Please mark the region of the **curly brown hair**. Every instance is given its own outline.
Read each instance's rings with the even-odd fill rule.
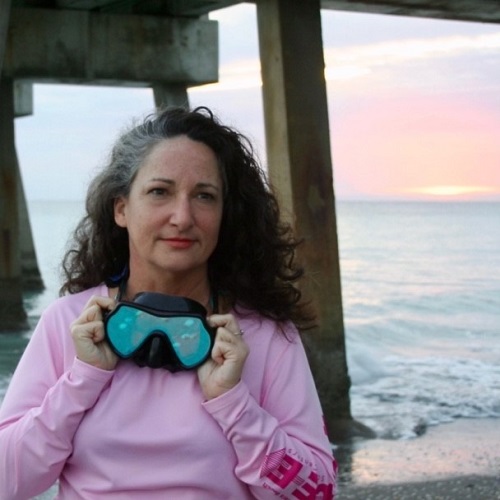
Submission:
[[[267,317],[281,322],[291,320],[300,328],[311,326],[312,316],[308,307],[304,302],[297,283],[304,273],[303,269],[296,261],[296,248],[299,242],[294,236],[291,226],[281,220],[279,205],[256,158],[251,142],[238,131],[221,124],[208,108],[200,107],[193,110],[176,107],[159,110],[120,136],[113,148],[108,163],[89,185],[86,201],[86,214],[77,225],[69,248],[64,256],[62,265],[64,281],[59,293],[75,293],[104,282],[111,286],[117,284],[127,267],[129,258],[128,235],[127,230],[116,225],[114,218],[114,202],[119,197],[128,195],[133,181],[145,158],[155,145],[166,139],[182,135],[203,143],[212,149],[218,161],[224,188],[223,216],[217,246],[209,260],[209,278],[211,287],[223,296],[233,307],[239,304],[257,311]]]

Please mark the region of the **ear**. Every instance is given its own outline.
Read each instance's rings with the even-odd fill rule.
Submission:
[[[126,210],[126,198],[122,196],[116,198],[114,202],[114,219],[116,224],[120,227],[125,228],[127,227]]]

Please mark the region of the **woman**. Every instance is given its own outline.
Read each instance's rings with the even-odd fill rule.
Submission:
[[[298,332],[312,321],[295,286],[303,271],[294,262],[295,241],[288,226],[280,222],[279,210],[245,137],[218,122],[206,107],[192,111],[176,108],[158,112],[119,137],[106,168],[90,183],[86,203],[87,214],[76,228],[73,244],[62,263],[66,278],[60,292],[65,293],[44,312],[14,375],[0,411],[0,452],[5,464],[0,471],[0,499],[31,498],[59,480],[59,499],[178,498],[211,499],[276,498],[333,498],[336,466],[324,428],[320,405]],[[109,342],[107,321],[119,303],[131,303],[139,292],[152,292],[187,298],[204,306],[215,337],[208,359],[194,369],[176,371],[154,368],[147,351],[141,362],[119,358]]]

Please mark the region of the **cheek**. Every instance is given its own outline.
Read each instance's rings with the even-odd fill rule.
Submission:
[[[203,222],[203,227],[206,234],[215,242],[218,240],[221,223],[221,216],[212,216],[206,218]]]

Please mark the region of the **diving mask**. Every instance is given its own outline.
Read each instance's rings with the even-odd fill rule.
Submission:
[[[214,343],[215,331],[206,321],[207,311],[201,304],[189,298],[150,292],[143,292],[136,295],[132,302],[122,300],[104,319],[106,337],[112,349],[120,358],[133,360],[137,365],[155,368],[164,368],[172,372],[194,369],[202,364],[209,356]]]

